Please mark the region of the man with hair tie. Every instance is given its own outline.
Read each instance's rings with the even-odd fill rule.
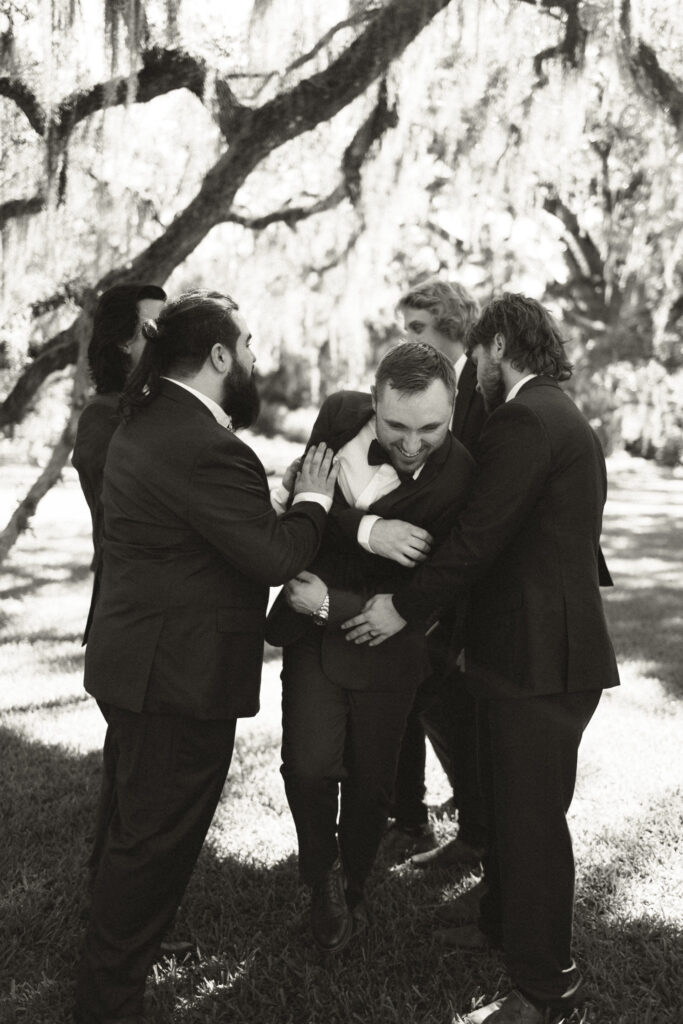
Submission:
[[[350,643],[379,645],[417,625],[470,586],[472,597],[465,647],[472,689],[479,700],[481,771],[491,816],[491,842],[483,864],[488,890],[481,899],[479,925],[451,929],[451,944],[468,950],[489,944],[502,947],[514,988],[508,996],[464,1016],[467,1024],[545,1024],[565,1018],[580,999],[581,976],[571,954],[574,864],[566,816],[573,796],[580,739],[597,706],[603,688],[619,685],[618,671],[599,592],[600,577],[605,575],[599,544],[606,485],[605,463],[599,440],[580,411],[558,385],[572,373],[556,323],[537,301],[509,292],[488,305],[470,332],[467,350],[477,367],[478,383],[490,413],[478,442],[479,472],[468,501],[445,540],[402,588],[370,598],[362,612],[343,623]]]
[[[96,394],[83,410],[79,418],[72,460],[91,514],[93,547],[93,586],[89,611],[84,633],[83,644],[87,641],[101,578],[103,529],[102,487],[105,462],[111,439],[119,423],[118,404],[127,379],[138,364],[146,343],[141,324],[157,317],[166,299],[166,292],[158,285],[132,282],[113,286],[102,293],[95,308],[92,334],[88,349],[88,365]],[[91,854],[88,863],[91,883],[94,878],[113,807],[114,791],[115,752],[108,730],[103,747],[103,765],[100,797]]]
[[[474,464],[466,449],[449,434],[455,387],[453,364],[431,345],[408,342],[388,352],[379,365],[372,393],[340,392],[325,400],[308,443],[326,442],[336,452],[340,468],[337,493],[318,555],[309,568],[289,582],[270,613],[266,639],[283,647],[283,720],[282,771],[287,797],[297,830],[301,878],[312,888],[311,925],[314,941],[328,953],[342,949],[353,933],[367,927],[365,885],[386,826],[401,739],[417,687],[429,671],[424,624],[408,630],[376,651],[347,645],[339,627],[371,595],[400,587],[425,557],[434,538],[443,538],[467,496]],[[400,561],[379,555],[374,543],[387,526],[396,523],[403,538]]]
[[[104,532],[102,579],[86,649],[84,688],[98,700],[116,750],[115,802],[94,881],[91,910],[77,983],[75,1019],[79,1024],[137,1024],[142,1021],[145,980],[163,935],[178,907],[218,803],[230,764],[237,718],[257,714],[268,586],[283,583],[309,564],[318,550],[338,471],[325,444],[310,448],[301,466],[290,511],[279,517],[271,505],[265,470],[254,453],[233,431],[254,421],[258,408],[249,330],[233,299],[215,292],[189,292],[165,307],[155,323],[143,325],[148,344],[121,397],[124,420],[110,442],[103,484]]]

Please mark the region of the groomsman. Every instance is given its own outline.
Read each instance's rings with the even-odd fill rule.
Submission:
[[[479,927],[453,928],[452,945],[473,949],[488,943],[502,947],[514,988],[507,997],[466,1015],[466,1024],[545,1024],[565,1018],[580,999],[581,976],[571,954],[574,875],[572,848],[566,817],[574,791],[579,743],[604,688],[619,685],[618,673],[598,588],[603,570],[599,542],[606,491],[605,461],[599,440],[581,412],[559,386],[572,373],[556,323],[537,301],[515,294],[506,294],[490,303],[470,332],[467,350],[477,367],[478,383],[490,412],[479,441],[479,472],[468,502],[446,539],[406,585],[371,599],[362,612],[345,622],[349,640],[372,646],[393,641],[407,627],[412,629],[467,588],[472,587],[471,615],[465,639],[473,689],[481,704],[482,769],[491,816],[491,840],[484,866],[488,890],[481,901]]]
[[[485,818],[476,772],[476,725],[475,702],[465,683],[465,676],[449,657],[450,638],[443,628],[432,636],[433,674],[419,690],[407,721],[398,764],[392,815],[394,819],[386,838],[387,851],[396,858],[412,854],[411,864],[418,867],[444,867],[479,862],[486,840]],[[479,314],[479,305],[474,296],[460,284],[434,277],[422,282],[403,295],[398,306],[408,341],[422,340],[433,345],[453,363],[456,381],[456,399],[450,431],[476,458],[476,443],[486,417],[483,398],[476,388],[476,368],[465,352],[466,333]],[[438,848],[425,801],[426,734],[451,784],[452,797],[449,803],[458,816],[458,836]]]
[[[217,806],[230,765],[237,719],[257,713],[268,588],[286,581],[311,562],[319,546],[337,474],[324,444],[309,450],[295,485],[292,509],[279,518],[272,508],[264,466],[233,431],[254,421],[258,408],[249,330],[233,299],[213,292],[190,292],[166,306],[155,322],[144,323],[147,346],[123,393],[124,421],[110,442],[103,485],[104,529],[102,581],[86,649],[84,688],[98,700],[116,750],[115,803],[99,862],[77,984],[75,1019],[80,1024],[137,1024],[142,1020],[145,979],[164,933],[175,914]]]
[[[266,638],[283,646],[283,778],[298,837],[301,878],[312,887],[311,923],[314,940],[330,953],[343,947],[355,929],[366,926],[365,884],[386,826],[401,739],[417,687],[429,670],[424,625],[409,629],[377,651],[346,644],[339,627],[372,594],[392,591],[406,582],[417,563],[425,558],[433,539],[443,538],[468,495],[474,461],[450,433],[455,383],[452,363],[429,344],[409,342],[390,351],[379,365],[372,393],[341,392],[325,400],[309,442],[326,442],[335,452],[340,467],[337,493],[317,558],[288,584],[271,611]]]
[[[80,414],[72,459],[72,464],[77,470],[82,491],[91,513],[93,548],[93,586],[90,606],[83,639],[86,644],[101,580],[104,517],[101,497],[105,462],[112,437],[119,424],[118,403],[127,379],[139,361],[146,342],[142,329],[143,322],[158,317],[166,299],[166,292],[157,285],[146,283],[127,283],[114,286],[102,293],[95,308],[92,336],[88,348],[88,365],[96,394]],[[92,880],[95,874],[113,807],[114,797],[115,753],[108,730],[103,747],[102,782],[92,850],[88,864]]]

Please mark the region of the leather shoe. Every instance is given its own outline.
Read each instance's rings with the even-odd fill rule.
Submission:
[[[549,1011],[540,1010],[531,1003],[518,990],[513,990],[508,996],[501,1000],[497,1000],[470,1013],[461,1019],[462,1024],[549,1024],[562,1018],[555,1015],[549,1016]]]
[[[335,952],[343,948],[349,940],[353,931],[353,918],[346,899],[343,870],[338,858],[330,870],[325,872],[319,881],[313,884],[311,906],[311,926],[313,937],[319,947],[328,952]]]
[[[388,828],[385,834],[383,844],[383,852],[394,860],[405,859],[411,855],[437,849],[438,843],[432,827],[427,823],[413,827],[406,827],[395,821]]]
[[[455,838],[445,844],[427,852],[416,854],[409,859],[410,866],[423,869],[432,868],[445,868],[453,866],[471,866],[480,864],[484,852],[482,848],[472,846],[459,839]]]
[[[440,905],[436,908],[435,915],[438,920],[451,927],[456,927],[466,924],[476,923],[479,919],[480,913],[480,901],[489,888],[483,878],[473,887],[452,900]]]

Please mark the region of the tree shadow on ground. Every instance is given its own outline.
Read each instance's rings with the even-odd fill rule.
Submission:
[[[242,1021],[257,1024],[338,1024],[342,1022],[443,1024],[480,1001],[508,988],[502,963],[493,953],[471,958],[459,952],[444,952],[434,940],[432,910],[440,901],[473,883],[473,878],[378,864],[370,888],[373,922],[370,932],[333,958],[317,951],[308,934],[306,898],[299,886],[294,855],[268,867],[239,858],[209,842],[203,850],[179,914],[178,935],[188,931],[197,939],[198,959],[162,961],[156,968],[148,990],[149,1024],[207,1024],[211,1021]],[[0,1020],[36,1024],[65,1024],[70,1018],[74,971],[82,936],[86,878],[85,863],[99,781],[99,755],[74,755],[63,749],[36,744],[0,727],[3,781],[0,796],[5,833],[0,852]],[[609,912],[609,902],[594,896],[616,868],[591,867],[579,886],[577,946],[590,965],[594,992],[586,1015],[572,1014],[572,1024],[638,1024],[648,1019],[675,1024],[675,985],[680,969],[667,954],[653,965],[652,952],[666,939],[672,950],[681,937],[679,928],[662,920],[617,920]],[[620,837],[611,837],[619,867],[630,862],[630,850],[619,848]]]
[[[66,585],[80,583],[87,579],[92,578],[92,573],[88,565],[78,564],[66,565],[62,563],[55,569],[54,573],[36,571],[32,568],[21,568],[12,562],[9,569],[4,570],[4,583],[1,595],[3,600],[19,600],[37,594],[42,587],[60,583]]]

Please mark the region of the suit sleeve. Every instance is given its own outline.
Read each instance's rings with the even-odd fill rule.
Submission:
[[[410,583],[393,594],[393,602],[400,615],[408,621],[423,620],[434,610],[447,605],[481,575],[518,532],[537,500],[550,471],[550,445],[541,421],[526,406],[511,403],[501,407],[486,422],[480,440],[480,468],[468,502],[445,539],[426,564],[415,570]]]
[[[327,514],[319,503],[301,501],[279,517],[272,507],[265,474],[259,460],[247,446],[234,441],[230,444],[214,444],[200,456],[193,470],[188,511],[190,524],[237,569],[254,580],[272,586],[282,584],[308,566],[319,549]]]

